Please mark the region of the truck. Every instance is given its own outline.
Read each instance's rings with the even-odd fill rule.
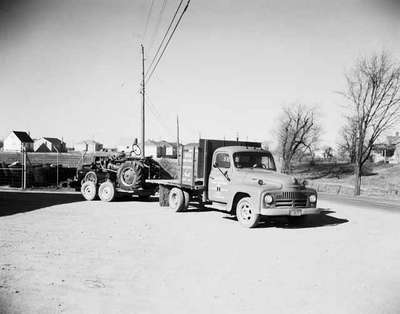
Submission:
[[[255,142],[200,139],[198,145],[191,147],[182,146],[178,158],[178,167],[177,176],[173,179],[152,179],[147,182],[159,185],[159,206],[169,206],[173,211],[180,212],[187,210],[190,202],[195,202],[201,206],[209,205],[213,208],[225,211],[236,216],[240,224],[248,228],[256,227],[263,218],[274,216],[287,216],[291,220],[297,222],[304,220],[308,215],[321,213],[317,206],[317,191],[306,186],[307,182],[285,174],[278,173],[272,153],[261,147],[261,143]]]

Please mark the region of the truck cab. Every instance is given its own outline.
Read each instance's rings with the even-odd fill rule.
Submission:
[[[207,182],[207,198],[214,204],[223,206],[229,211],[236,215],[239,222],[247,227],[255,227],[262,216],[284,216],[295,217],[299,220],[306,215],[319,213],[317,206],[317,194],[315,190],[306,187],[304,182],[300,182],[295,178],[288,175],[278,173],[272,154],[268,151],[260,148],[239,146],[225,146],[216,149],[213,154],[212,163]]]

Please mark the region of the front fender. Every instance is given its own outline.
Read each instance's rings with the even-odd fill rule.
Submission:
[[[253,202],[254,208],[257,212],[257,213],[261,213],[261,197],[263,189],[259,187],[255,186],[246,186],[239,189],[237,189],[233,190],[231,196],[228,201],[227,206],[228,211],[232,211],[233,212],[236,210],[235,205],[240,198],[247,195],[251,198],[252,202]]]

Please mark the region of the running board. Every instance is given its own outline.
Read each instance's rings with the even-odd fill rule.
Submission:
[[[227,204],[215,202],[210,203],[212,204],[208,204],[204,206],[206,207],[222,211],[227,211]]]

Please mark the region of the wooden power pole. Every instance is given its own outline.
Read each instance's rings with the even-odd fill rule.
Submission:
[[[142,143],[141,152],[141,156],[145,158],[145,66],[144,62],[145,58],[144,53],[144,47],[142,43],[141,47],[142,59],[142,82],[141,86],[142,88],[141,92],[142,96],[141,118],[141,145]]]

